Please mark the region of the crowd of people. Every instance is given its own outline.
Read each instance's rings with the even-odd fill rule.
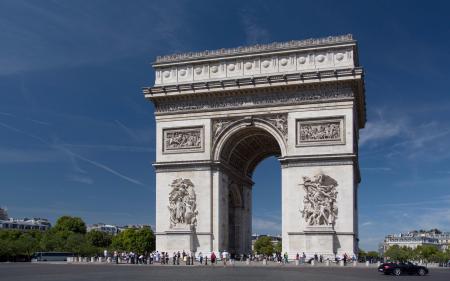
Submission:
[[[237,260],[242,261],[270,261],[282,264],[289,264],[289,257],[287,253],[276,253],[270,256],[262,255],[231,255],[225,251],[217,253],[213,252],[209,254],[202,254],[201,252],[196,255],[191,252],[182,251],[172,252],[174,253],[154,251],[148,255],[139,254],[131,252],[117,252],[109,253],[106,249],[104,252],[104,258],[118,264],[120,263],[131,264],[151,264],[174,265],[209,265],[222,264],[225,266]],[[327,260],[332,261],[328,258],[324,259],[325,258],[321,255],[314,254],[314,256],[307,257],[304,252],[301,254],[297,253],[295,257],[299,264],[315,262],[322,263]],[[352,261],[356,261],[356,256],[349,257],[346,253],[341,257],[337,256],[333,259],[336,263],[342,260],[345,264]]]

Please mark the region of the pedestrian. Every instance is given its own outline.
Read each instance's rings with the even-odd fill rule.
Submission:
[[[319,257],[319,262],[322,263],[323,263],[323,257],[321,254]]]
[[[288,254],[286,251],[284,254],[284,263],[287,264],[288,264]]]
[[[299,253],[297,251],[296,258],[297,262],[298,261],[300,257],[299,258]]]
[[[211,257],[211,264],[214,265],[216,261],[216,256],[214,252],[212,252]]]
[[[206,254],[204,258],[205,262],[205,265],[208,265],[208,257]]]
[[[200,266],[203,262],[203,257],[202,252],[199,252],[198,258],[199,256],[199,260]]]
[[[222,254],[223,265],[226,266],[227,264],[227,252],[225,251],[223,251]]]

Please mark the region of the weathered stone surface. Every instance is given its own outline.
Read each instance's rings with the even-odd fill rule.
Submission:
[[[341,39],[320,41],[316,44],[296,43],[283,44],[265,48],[251,47],[238,50],[179,55],[160,58],[154,65],[156,72],[155,86],[144,89],[144,95],[155,104],[156,128],[156,237],[157,249],[161,251],[189,250],[206,254],[212,251],[227,250],[232,253],[249,253],[251,240],[252,172],[261,160],[272,155],[280,158],[282,173],[282,226],[283,252],[288,252],[291,258],[302,251],[308,255],[321,254],[328,257],[345,253],[351,255],[356,251],[358,235],[357,222],[357,187],[359,180],[357,138],[359,129],[364,127],[365,117],[363,72],[356,59],[356,42],[350,37],[338,37]]]

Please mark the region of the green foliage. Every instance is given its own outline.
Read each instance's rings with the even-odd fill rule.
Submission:
[[[271,241],[270,237],[264,236],[258,238],[254,245],[254,248],[257,254],[262,254],[268,256],[273,254],[274,252],[274,247]]]
[[[19,257],[26,258],[30,258],[32,254],[40,249],[39,244],[42,234],[37,231],[21,232],[17,230],[2,230],[0,233],[0,260],[4,261],[7,260],[14,260]]]
[[[387,251],[385,252],[385,256],[389,259],[394,261],[405,262],[414,258],[415,256],[414,250],[410,248],[405,246],[401,247],[397,245],[392,245],[394,246],[389,247]]]
[[[282,241],[278,241],[274,248],[274,251],[277,253],[281,253],[282,251]]]
[[[374,251],[369,251],[366,256],[372,258],[378,258],[380,256],[378,252]]]
[[[78,217],[65,216],[61,216],[57,221],[54,227],[54,230],[58,232],[63,231],[67,231],[77,233],[85,234],[86,232],[86,225],[82,219]]]
[[[153,232],[150,228],[142,228],[140,229],[127,229],[121,232],[117,235],[112,238],[112,242],[111,247],[113,250],[133,252],[140,254],[147,254],[155,250],[155,238]]]
[[[415,254],[415,257],[421,259],[425,262],[428,262],[435,261],[436,255],[437,255],[439,251],[438,250],[435,246],[427,245],[420,245],[414,250]]]
[[[107,233],[96,230],[92,230],[86,234],[86,238],[90,244],[96,247],[107,248],[111,245],[112,241],[112,235],[111,235]]]

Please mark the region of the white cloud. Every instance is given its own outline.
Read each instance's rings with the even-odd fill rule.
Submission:
[[[71,181],[77,182],[90,185],[94,183],[94,180],[91,178],[85,175],[73,174],[69,175],[66,177]]]
[[[362,146],[370,142],[379,141],[391,138],[397,136],[401,133],[403,124],[402,123],[388,122],[384,120],[380,120],[373,122],[367,122],[365,128],[361,131],[361,135],[359,141],[360,145]]]
[[[281,233],[281,217],[253,217],[252,222],[252,232],[260,234],[277,234]]]

